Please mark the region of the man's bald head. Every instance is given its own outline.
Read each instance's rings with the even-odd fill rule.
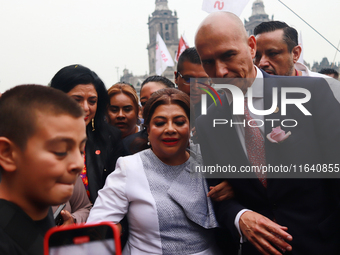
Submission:
[[[202,21],[197,30],[195,38],[195,45],[196,43],[197,37],[200,37],[200,35],[204,34],[209,31],[224,31],[227,29],[231,29],[235,32],[235,36],[238,36],[243,37],[244,40],[247,40],[248,36],[246,31],[242,22],[237,15],[234,14],[229,12],[214,12],[210,14]]]
[[[195,38],[195,44],[205,70],[208,75],[213,78],[256,78],[256,71],[252,59],[254,58],[256,50],[256,42],[254,36],[248,37],[242,22],[236,15],[228,12],[214,12],[207,16],[199,26]]]

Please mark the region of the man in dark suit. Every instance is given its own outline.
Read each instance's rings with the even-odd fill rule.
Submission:
[[[330,79],[320,71],[320,73],[312,72],[302,63],[298,61],[301,57],[302,49],[298,42],[298,33],[296,29],[287,25],[285,22],[270,20],[272,21],[262,22],[254,28],[254,35],[256,39],[256,54],[254,60],[254,64],[259,68],[269,74],[287,76],[299,76],[320,77],[326,79],[337,100],[340,102],[340,82],[335,79]]]
[[[247,82],[237,82],[238,86],[247,98],[248,87],[252,88],[255,109],[262,110],[271,108],[273,88],[279,91],[277,108],[273,113],[263,116],[250,115],[264,124],[259,129],[267,166],[299,167],[306,169],[319,166],[325,166],[325,171],[330,171],[334,166],[339,167],[340,131],[340,106],[329,89],[325,89],[326,80],[304,77],[288,77],[270,76],[256,68],[252,63],[256,50],[256,41],[253,35],[248,37],[242,23],[237,16],[230,13],[218,12],[209,15],[200,25],[195,38],[196,47],[206,73],[213,78],[246,78]],[[283,254],[338,254],[340,250],[339,235],[340,220],[338,216],[340,212],[339,193],[339,179],[294,179],[288,173],[286,179],[274,178],[269,174],[260,180],[253,172],[254,178],[232,178],[232,174],[226,175],[234,190],[235,198],[216,204],[216,214],[221,225],[231,231],[236,239],[241,238],[243,254]],[[243,117],[232,115],[232,97],[227,90],[226,97],[222,97],[222,105],[211,105],[206,114],[197,119],[196,126],[205,165],[235,166],[237,170],[254,165],[251,153],[248,150],[246,128],[241,125],[230,125],[231,121],[240,121]],[[281,88],[301,87],[309,91],[311,97],[302,107],[312,115],[305,114],[294,104],[287,105],[285,115],[281,106]],[[278,144],[266,138],[273,128],[278,126],[290,134],[282,143]],[[290,93],[285,96],[298,102],[304,96],[300,93]],[[212,126],[214,119],[229,119],[229,124]],[[294,126],[283,120],[294,120]],[[312,171],[301,177],[310,177]]]

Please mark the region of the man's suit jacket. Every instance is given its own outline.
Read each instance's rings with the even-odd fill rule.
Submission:
[[[235,195],[234,199],[220,202],[216,206],[217,217],[221,225],[229,229],[237,240],[239,235],[234,224],[235,217],[241,209],[249,209],[255,211],[284,226],[288,226],[288,231],[293,237],[291,244],[293,248],[292,254],[340,254],[339,230],[340,224],[339,187],[339,179],[267,179],[267,188],[264,188],[254,173],[254,178],[242,179],[235,179],[226,177],[233,188]],[[326,82],[322,79],[303,77],[288,77],[270,76],[263,72],[264,80],[264,109],[270,109],[272,102],[272,88],[277,87],[279,92],[278,99],[279,112],[268,115],[264,119],[295,119],[299,124],[295,127],[284,127],[276,121],[274,127],[279,126],[286,132],[291,131],[291,135],[282,144],[274,144],[265,138],[266,163],[272,165],[280,165],[287,166],[294,165],[340,163],[340,105],[335,99]],[[223,97],[222,105],[212,105],[208,108],[207,115],[202,116],[197,119],[196,126],[205,165],[229,165],[239,167],[251,164],[245,154],[235,129],[229,125],[217,125],[214,129],[212,125],[213,119],[232,119],[232,114],[227,98]],[[287,116],[281,116],[281,87],[302,87],[308,89],[311,93],[311,100],[303,105],[311,112],[312,116],[306,116],[294,105],[287,105]],[[243,246],[243,254],[256,254],[255,248],[247,241]],[[270,121],[265,121],[265,134],[270,133],[272,129]],[[288,94],[287,98],[302,98],[300,93]]]

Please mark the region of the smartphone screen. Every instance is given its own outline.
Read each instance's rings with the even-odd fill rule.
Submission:
[[[103,240],[99,241],[92,241],[87,243],[79,244],[74,244],[66,245],[55,247],[50,247],[49,252],[50,255],[63,255],[67,254],[78,255],[91,255],[95,254],[108,255],[116,254],[115,251],[114,244],[113,240]]]
[[[45,255],[62,255],[66,254],[79,255],[89,255],[98,254],[105,255],[120,254],[120,251],[116,253],[116,248],[120,249],[120,243],[117,246],[117,241],[120,242],[119,238],[115,232],[116,231],[111,224],[104,224],[100,223],[99,225],[74,225],[74,227],[65,227],[57,229],[47,236],[48,240],[45,240],[45,244],[48,244],[48,249],[45,249],[45,250]],[[48,254],[46,252],[48,250]]]

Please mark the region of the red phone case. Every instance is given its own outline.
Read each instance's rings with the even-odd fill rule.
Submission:
[[[89,223],[85,224],[83,223],[60,227],[54,227],[47,231],[47,232],[44,238],[44,255],[49,255],[49,240],[51,236],[52,235],[57,232],[63,232],[76,229],[89,228],[99,226],[104,226],[102,225],[109,226],[113,231],[114,241],[116,253],[116,255],[121,255],[121,251],[120,234],[118,227],[113,223],[111,222],[102,222],[98,223]],[[76,244],[80,244],[89,242],[90,240],[89,236],[83,235],[85,236],[80,236],[73,238],[73,243]]]

